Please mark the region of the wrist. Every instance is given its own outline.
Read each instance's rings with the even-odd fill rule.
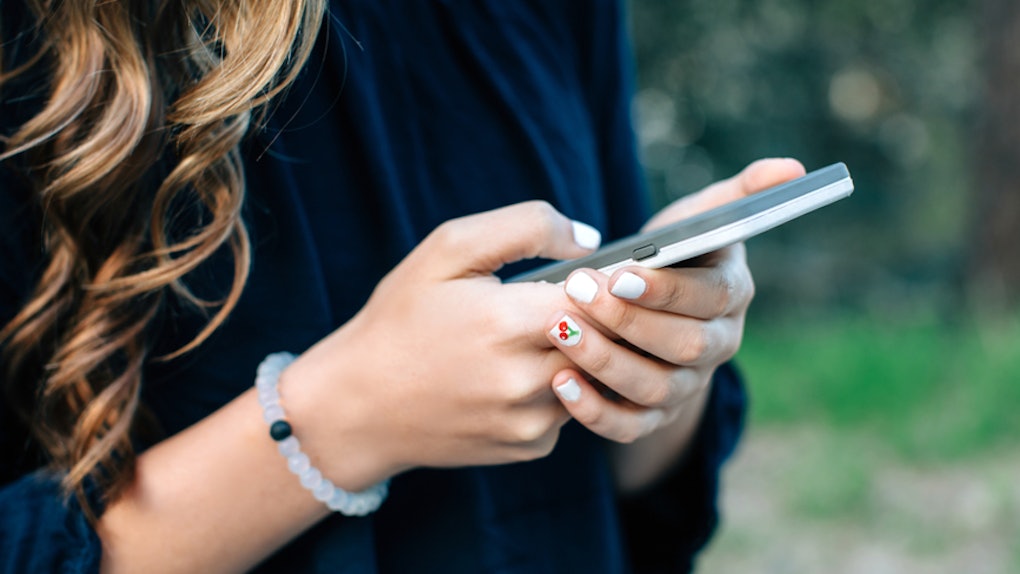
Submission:
[[[320,362],[315,347],[300,357],[279,374],[278,390],[294,435],[300,438],[302,451],[309,457],[311,464],[338,487],[349,492],[360,492],[387,479],[403,470],[384,447],[376,423],[378,409],[371,404],[371,398],[361,393],[351,392],[354,385],[344,385],[345,380],[360,380],[354,370],[344,368],[351,364],[337,355],[334,346],[328,363]]]
[[[276,444],[278,452],[286,459],[289,471],[299,478],[300,483],[315,499],[324,504],[331,510],[350,516],[363,516],[377,510],[387,497],[389,480],[381,481],[361,491],[352,492],[339,487],[316,466],[302,449],[301,441],[293,433],[293,429],[282,406],[279,391],[279,379],[282,371],[297,359],[292,353],[280,352],[268,355],[258,367],[255,385],[258,391],[258,396],[270,437]]]

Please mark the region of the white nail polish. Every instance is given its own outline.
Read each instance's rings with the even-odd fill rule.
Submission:
[[[647,285],[645,281],[639,276],[629,272],[625,272],[617,280],[610,290],[611,294],[620,298],[632,300],[639,298],[646,291]]]
[[[598,230],[591,226],[577,221],[572,221],[574,242],[582,248],[593,250],[598,248],[601,243],[601,235]]]
[[[580,328],[573,319],[565,314],[550,331],[553,336],[557,337],[563,346],[571,347],[576,345],[580,342],[582,335]]]
[[[584,272],[576,272],[566,281],[565,290],[568,295],[575,300],[584,303],[591,303],[594,299],[598,290],[598,284],[591,276]]]
[[[555,387],[556,392],[566,401],[572,403],[580,399],[581,390],[578,384],[574,378],[570,378],[566,382]]]

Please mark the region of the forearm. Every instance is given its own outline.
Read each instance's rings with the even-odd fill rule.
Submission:
[[[692,442],[701,419],[711,390],[711,382],[689,400],[679,412],[676,419],[653,432],[629,444],[611,443],[610,459],[615,479],[621,494],[629,494],[637,492],[653,484],[667,473],[684,455]]]
[[[135,478],[129,489],[106,509],[97,527],[103,546],[102,568],[104,572],[237,571],[249,569],[327,514],[327,508],[302,488],[269,437],[255,393],[248,391],[203,421],[149,449],[138,458]]]
[[[547,456],[568,416],[545,385],[570,362],[535,335],[545,316],[568,303],[561,290],[551,285],[527,284],[502,285],[490,272],[524,257],[575,258],[591,252],[591,229],[567,218],[544,202],[532,201],[443,223],[377,285],[367,304],[342,327],[307,350],[280,376],[279,391],[295,434],[314,465],[338,487],[355,492],[415,466],[454,467],[517,462]],[[107,508],[99,525],[106,571],[236,571],[252,567],[327,514],[326,507],[303,489],[270,439],[253,389],[202,421],[143,453],[131,488]],[[485,333],[469,339],[463,333]]]

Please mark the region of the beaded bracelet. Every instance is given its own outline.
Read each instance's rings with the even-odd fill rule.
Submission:
[[[289,470],[299,477],[302,486],[313,494],[315,499],[326,504],[332,510],[351,516],[364,516],[378,509],[388,494],[388,480],[379,483],[361,492],[349,492],[337,487],[316,468],[311,465],[309,457],[300,450],[300,443],[292,433],[292,427],[286,419],[277,387],[279,376],[296,358],[292,353],[272,353],[259,365],[255,385],[257,389],[259,402],[263,410],[263,417],[269,426],[270,437],[277,442],[278,450],[287,460]]]

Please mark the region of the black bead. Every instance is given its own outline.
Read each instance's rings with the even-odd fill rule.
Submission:
[[[292,434],[292,427],[287,421],[281,420],[273,422],[270,428],[270,436],[275,441],[281,441],[291,436]]]

